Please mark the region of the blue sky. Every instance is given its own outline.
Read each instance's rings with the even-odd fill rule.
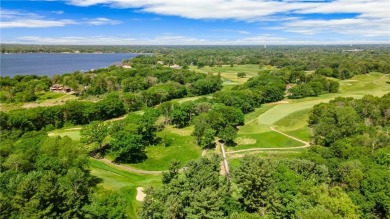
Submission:
[[[57,0],[33,0],[29,1],[13,0],[1,0],[1,43],[89,45],[247,45],[300,44],[333,44],[390,43],[390,0],[384,0],[235,0]]]

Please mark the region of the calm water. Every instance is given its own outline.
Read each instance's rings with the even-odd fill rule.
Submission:
[[[56,74],[70,73],[76,71],[85,71],[109,66],[115,63],[121,62],[122,60],[131,58],[137,56],[137,54],[126,53],[104,54],[66,54],[32,53],[27,54],[1,54],[1,61],[0,65],[1,67],[0,76],[9,76],[11,77],[18,74],[23,75],[28,75],[28,74],[52,76]]]

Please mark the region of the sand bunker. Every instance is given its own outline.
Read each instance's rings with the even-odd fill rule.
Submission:
[[[136,200],[139,201],[144,201],[144,199],[146,195],[143,190],[143,187],[137,187],[137,191]]]

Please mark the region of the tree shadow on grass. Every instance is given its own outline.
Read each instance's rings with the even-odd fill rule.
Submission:
[[[219,140],[218,142],[225,145],[225,146],[230,147],[236,147],[237,145],[237,143],[233,141],[227,141]]]
[[[211,150],[216,148],[216,143],[214,142],[211,144],[203,147],[203,150]]]

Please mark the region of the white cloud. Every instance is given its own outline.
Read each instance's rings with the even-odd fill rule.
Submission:
[[[279,37],[268,34],[262,34],[264,35],[259,35],[252,37],[243,38],[236,41],[236,43],[243,44],[280,44],[285,41],[287,40],[287,39],[283,37]]]
[[[1,12],[1,17],[0,28],[16,28],[23,27],[32,28],[55,27],[60,27],[71,24],[75,24],[76,22],[70,19],[62,19],[58,20],[50,19],[44,17],[37,14],[19,11],[9,10],[5,10],[1,9],[0,14]]]
[[[172,35],[164,35],[151,38],[136,38],[128,37],[106,36],[96,36],[74,37],[47,37],[31,36],[19,37],[16,41],[12,42],[5,42],[8,43],[12,43],[35,44],[51,44],[74,45],[203,45],[208,44],[207,40],[189,37]]]
[[[212,40],[192,37],[174,35],[170,34],[166,34],[164,35],[147,38],[138,37],[140,38],[117,36],[87,36],[77,37],[73,36],[61,37],[51,37],[27,36],[18,38],[14,41],[3,42],[6,43],[37,44],[44,44],[51,45],[49,44],[64,45],[292,45],[324,45],[325,43],[329,45],[334,44],[359,44],[382,43],[386,43],[386,41],[374,41],[367,39],[350,39],[346,40],[340,39],[333,39],[325,41],[323,40],[314,40],[310,38],[300,39],[290,39],[283,37],[276,36],[268,34],[257,35],[252,37],[241,38],[233,40],[221,38]]]
[[[160,21],[161,19],[162,18],[156,17],[154,18],[147,19],[143,18],[131,18],[130,21],[142,21],[140,22],[145,21]]]
[[[71,24],[75,24],[75,21],[69,19],[57,20],[53,20],[33,19],[16,19],[18,20],[8,21],[1,21],[0,26],[0,28],[21,28],[19,27],[28,28],[37,28],[56,27],[62,27]]]
[[[140,11],[158,14],[179,16],[192,19],[231,19],[242,20],[250,22],[276,22],[282,30],[299,33],[311,34],[323,31],[329,31],[342,34],[359,34],[362,36],[390,36],[390,0],[335,0],[331,1],[319,0],[286,0],[282,1],[270,0],[161,0],[67,0],[69,4],[86,7],[99,4],[110,5],[111,7],[130,8],[140,8]],[[352,15],[348,18],[332,19],[325,19],[325,15],[344,13],[357,14]],[[309,17],[314,13],[324,15],[322,19],[317,20]],[[301,14],[301,18],[295,16]]]
[[[278,28],[286,31],[304,34],[332,33],[348,34],[352,35],[372,37],[377,36],[386,36],[390,37],[390,19],[375,19],[375,23],[372,19],[358,17],[356,18],[325,20],[320,19],[316,20],[305,20],[301,19],[290,22],[284,23],[283,27]]]
[[[190,0],[103,0],[67,0],[69,4],[86,7],[99,4],[110,5],[114,7],[131,8],[140,8],[144,11],[160,14],[180,16],[190,18],[215,19],[217,18],[226,19],[254,19],[279,13],[290,13],[292,12],[304,14],[313,13],[327,14],[334,13],[357,13],[375,17],[388,17],[390,4],[388,0],[333,0],[335,1],[315,0],[306,1],[290,0],[281,1],[271,0],[198,0],[196,1]]]
[[[122,21],[112,20],[107,18],[99,17],[101,18],[88,19],[85,23],[96,26],[105,25],[114,25],[122,23],[120,22]]]
[[[114,20],[102,17],[97,18],[85,19],[78,21],[71,19],[54,19],[43,16],[33,13],[11,10],[5,10],[1,9],[1,15],[0,28],[38,28],[59,27],[63,27],[69,25],[76,25],[85,24],[97,26],[100,25],[111,25],[120,24],[121,21]],[[50,11],[53,13],[59,14],[64,13],[61,11]]]
[[[24,17],[27,17],[33,19],[38,19],[43,17],[38,15],[37,14],[25,12],[23,12],[12,10],[8,10],[2,9],[0,8],[1,19],[4,20],[9,20],[16,19]]]
[[[28,36],[24,36],[26,37],[21,37],[16,40],[15,42],[28,44],[44,44],[51,45],[49,44],[71,45],[129,45],[134,44],[135,41],[136,43],[136,39],[130,38],[107,37],[105,36],[97,36],[75,37],[48,37]]]
[[[246,35],[251,33],[248,31],[241,30],[225,29],[216,29],[212,31],[220,32],[224,32],[235,33],[244,34]]]

